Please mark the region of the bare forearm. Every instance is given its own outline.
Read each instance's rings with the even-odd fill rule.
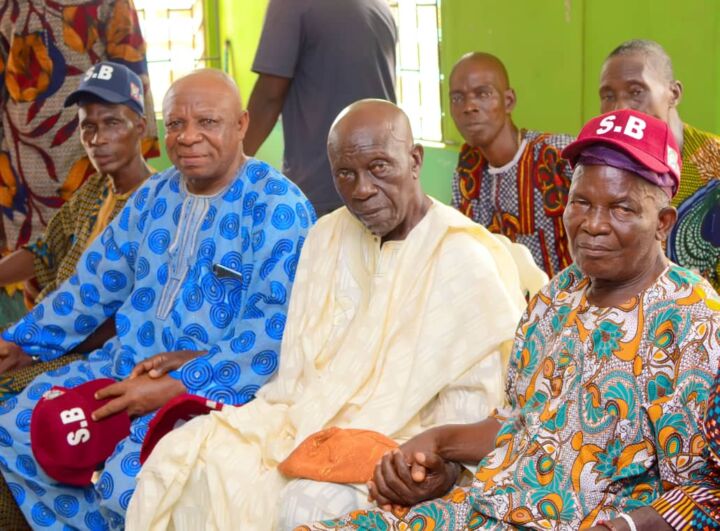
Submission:
[[[248,109],[250,117],[250,123],[245,137],[243,143],[243,147],[246,154],[251,156],[255,155],[258,150],[262,145],[276,124],[282,108],[282,102],[279,103],[271,101],[267,101],[264,97],[253,92],[249,102]]]
[[[34,254],[25,249],[19,249],[0,260],[0,286],[4,286],[15,283],[24,281],[34,277]]]
[[[249,126],[243,141],[243,148],[245,153],[251,156],[255,155],[274,127],[281,112],[291,80],[276,76],[260,75],[252,91],[248,104],[248,111],[250,118]]]
[[[446,460],[468,463],[477,463],[495,448],[495,440],[500,428],[500,423],[491,417],[477,423],[464,425],[445,425],[437,428],[438,453]]]
[[[673,529],[657,512],[654,508],[648,506],[636,510],[630,513],[629,514],[635,523],[638,531],[673,531]]]

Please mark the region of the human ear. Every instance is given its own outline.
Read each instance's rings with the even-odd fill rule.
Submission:
[[[671,206],[667,206],[660,209],[658,213],[658,226],[656,230],[656,240],[661,241],[666,240],[672,228],[677,220],[677,209]]]
[[[138,116],[138,117],[135,122],[135,126],[137,129],[139,133],[141,138],[144,138],[147,130],[147,120],[145,116]]]
[[[682,100],[683,90],[683,86],[681,82],[676,80],[671,83],[670,89],[671,93],[671,107],[677,107]]]
[[[420,144],[414,144],[411,149],[410,153],[412,160],[412,169],[413,179],[419,179],[421,169],[423,164],[424,156],[424,147]]]
[[[248,128],[250,119],[249,114],[247,110],[243,110],[238,118],[237,122],[237,126],[241,141],[245,139],[244,138]]]
[[[517,101],[516,93],[513,88],[509,88],[504,91],[505,104],[506,112],[511,113],[514,109],[516,105]]]

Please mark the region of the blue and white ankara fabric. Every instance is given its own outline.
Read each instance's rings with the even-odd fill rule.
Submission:
[[[187,363],[171,375],[181,380],[189,392],[237,406],[250,400],[276,370],[294,273],[305,237],[316,216],[313,209],[299,188],[265,163],[250,158],[229,187],[214,196],[198,196],[189,193],[174,167],[151,178],[128,202],[124,209],[82,256],[76,274],[12,328],[3,333],[3,337],[46,361],[63,355],[84,340],[107,317],[116,314],[117,335],[87,358],[38,377],[23,393],[0,404],[0,469],[32,528],[71,529],[121,529],[139,468],[139,451],[152,414],[133,420],[131,435],[119,444],[96,485],[80,489],[60,484],[47,477],[32,456],[29,438],[30,412],[43,393],[53,385],[72,387],[97,377],[126,378],[137,363],[160,352],[183,350],[208,351],[205,355]]]

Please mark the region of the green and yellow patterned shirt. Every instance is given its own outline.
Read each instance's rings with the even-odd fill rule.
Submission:
[[[24,247],[35,255],[34,262],[35,275],[41,291],[36,301],[39,302],[73,274],[78,260],[90,242],[90,238],[98,221],[98,215],[107,198],[114,193],[112,181],[108,176],[94,173],[86,182],[53,216],[41,237]],[[107,224],[121,211],[132,191],[124,194],[115,194],[115,204],[105,222]]]
[[[673,205],[678,208],[678,221],[672,230],[667,243],[667,253],[672,260],[682,266],[697,271],[711,283],[716,290],[720,290],[720,136],[705,132],[685,124],[683,133],[682,164],[681,180],[678,193],[673,200]]]

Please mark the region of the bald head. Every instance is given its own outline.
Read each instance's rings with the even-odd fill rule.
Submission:
[[[413,136],[409,119],[402,109],[389,101],[376,99],[365,99],[354,103],[345,108],[337,117],[331,127],[328,138],[328,149],[332,150],[341,143],[346,142],[351,135],[371,135],[377,137],[386,136],[409,147],[413,144]]]
[[[462,56],[453,67],[450,74],[451,80],[456,71],[465,71],[468,69],[479,69],[492,74],[495,79],[495,85],[499,90],[503,91],[510,88],[509,77],[505,66],[499,58],[491,54],[482,52],[471,52]]]
[[[422,218],[427,210],[429,199],[423,194],[419,181],[423,155],[422,146],[413,143],[412,130],[407,116],[397,105],[381,100],[361,100],[343,110],[332,125],[328,139],[328,153],[336,189],[347,207],[370,231],[386,240],[402,240]]]
[[[165,141],[168,154],[173,163],[187,181],[189,190],[194,193],[214,193],[232,181],[245,159],[241,145],[249,122],[247,114],[243,109],[237,85],[226,73],[212,69],[202,69],[187,75],[174,82],[165,96],[163,103],[163,113],[166,131]]]
[[[504,65],[497,57],[487,53],[473,52],[462,57],[453,68],[449,79],[450,91],[451,114],[458,130],[467,144],[480,150],[490,160],[491,153],[499,150],[504,151],[513,147],[505,145],[514,141],[515,135],[502,133],[512,131],[511,113],[516,103],[515,91],[510,87],[508,75]]]
[[[213,95],[222,99],[223,103],[234,109],[239,113],[243,110],[242,99],[236,82],[227,74],[220,70],[208,68],[204,68],[192,72],[178,79],[172,83],[163,100],[163,114],[170,100],[179,92],[205,91]]]

